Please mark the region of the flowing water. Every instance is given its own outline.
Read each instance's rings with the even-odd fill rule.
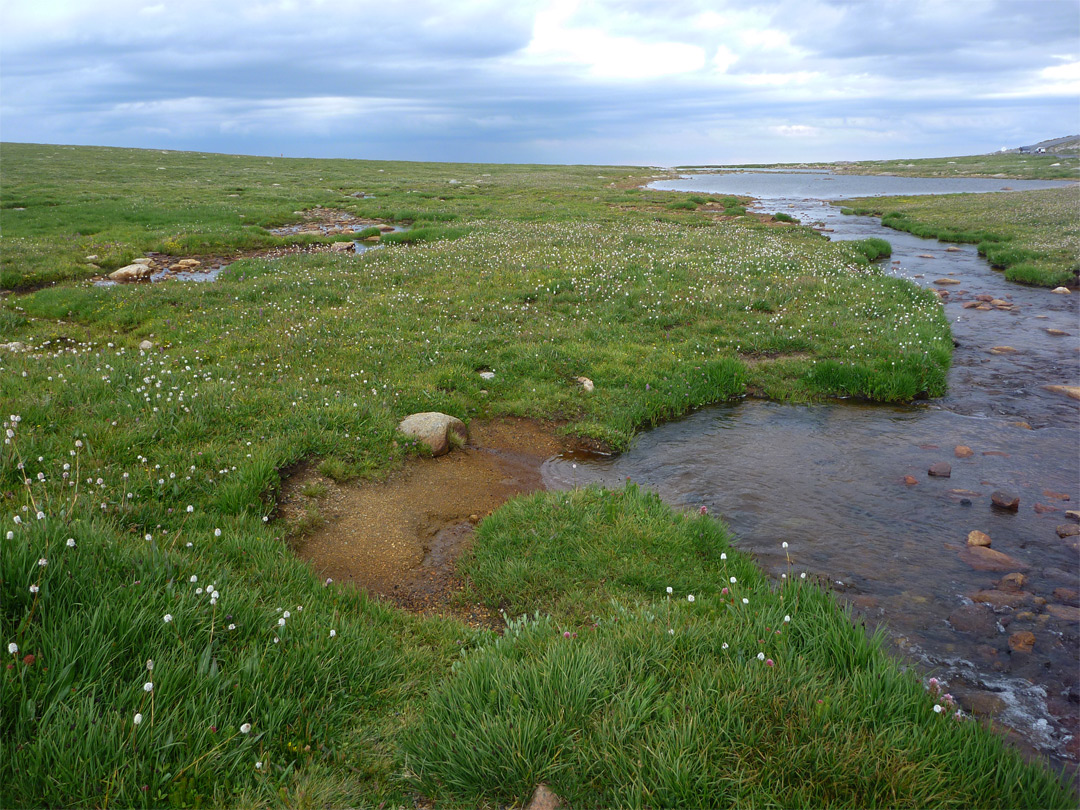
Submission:
[[[758,211],[788,213],[838,239],[885,238],[894,246],[888,272],[949,293],[943,301],[957,343],[946,398],[909,406],[875,406],[846,402],[802,407],[755,400],[707,408],[641,435],[631,450],[613,459],[564,454],[544,464],[545,486],[556,489],[596,482],[616,486],[628,478],[651,487],[672,503],[722,516],[746,549],[777,577],[789,569],[781,543],[786,541],[796,570],[825,578],[870,626],[883,625],[892,644],[925,675],[944,678],[962,706],[1017,731],[1019,741],[1064,766],[1075,765],[1080,743],[1080,611],[1075,600],[1080,578],[1076,536],[1061,538],[1056,528],[1075,525],[1064,512],[1080,508],[1080,403],[1043,385],[1077,385],[1080,368],[1080,298],[1009,283],[978,256],[973,246],[951,246],[884,228],[873,218],[845,216],[826,202],[802,194],[808,174],[790,176],[738,174],[695,177],[654,185],[672,190],[756,195]],[[903,179],[906,193],[918,193],[917,178],[833,177],[831,198],[894,192],[894,181]],[[990,535],[993,549],[1009,555],[1015,563],[997,572],[975,569],[966,549],[966,537],[975,529]],[[1019,512],[993,509],[990,494],[1000,490],[1020,496]],[[983,310],[963,307],[981,294],[1005,301],[1013,308]],[[962,190],[957,183],[928,180],[925,194]],[[989,589],[1000,607],[975,607],[971,597]],[[938,461],[951,463],[951,478],[930,477],[927,469]],[[997,586],[1003,575],[1023,572],[1027,581]],[[1020,189],[1020,180],[974,182]],[[1026,632],[1035,638],[1029,653],[1022,650]],[[933,284],[942,277],[961,282],[949,286]]]

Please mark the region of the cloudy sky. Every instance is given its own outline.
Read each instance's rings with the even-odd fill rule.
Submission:
[[[0,0],[0,137],[5,141],[108,145],[292,156],[425,160],[666,165],[702,163],[891,158],[972,154],[1080,132],[1080,2],[1071,0],[425,0]]]

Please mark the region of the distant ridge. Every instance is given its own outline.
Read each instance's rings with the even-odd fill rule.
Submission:
[[[999,151],[1003,153],[1037,153],[1041,151],[1045,153],[1056,154],[1080,154],[1080,135],[1071,135],[1042,141],[1034,144],[1010,148],[1003,148]]]

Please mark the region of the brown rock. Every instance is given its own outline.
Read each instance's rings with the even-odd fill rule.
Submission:
[[[990,300],[990,305],[994,307],[1011,306],[1011,303],[1005,300],[995,298]]]
[[[119,269],[109,274],[109,278],[116,281],[131,281],[149,278],[152,273],[152,268],[147,264],[140,262],[136,262]]]
[[[969,301],[962,304],[962,308],[967,309],[971,309],[978,308],[979,304],[974,301]]]
[[[1034,634],[1029,631],[1019,631],[1010,635],[1008,642],[1010,649],[1015,652],[1026,653],[1031,652],[1035,644],[1036,640]]]
[[[1017,353],[1016,349],[1010,346],[997,346],[992,348],[988,351],[992,354],[997,355]]]
[[[1066,331],[1053,328],[1045,328],[1048,335],[1055,336],[1068,336],[1072,334]]]
[[[992,609],[988,605],[976,603],[959,607],[949,615],[948,621],[956,631],[972,633],[979,636],[990,636],[998,634],[997,621]]]
[[[904,483],[908,485],[915,485],[918,483],[917,479],[910,475],[906,475],[904,478]]]
[[[1036,513],[1041,514],[1056,512],[1061,511],[1055,506],[1039,503],[1035,503],[1033,508]]]
[[[1060,602],[1073,606],[1080,606],[1080,593],[1076,590],[1062,587],[1058,587],[1053,592],[1053,597]]]
[[[1080,536],[1080,526],[1073,524],[1064,524],[1057,526],[1056,531],[1059,537],[1063,538],[1075,536]]]
[[[993,506],[1003,510],[1014,512],[1018,511],[1020,501],[1019,496],[1001,491],[994,491],[991,496]]]
[[[970,447],[963,445],[959,445],[954,448],[954,453],[957,458],[967,458],[974,455],[974,451]]]
[[[527,810],[556,810],[563,805],[562,800],[545,785],[541,783],[537,787],[526,809]]]
[[[1046,497],[1063,501],[1068,501],[1071,499],[1069,494],[1062,493],[1049,490],[1045,490],[1041,493]]]
[[[1058,385],[1044,385],[1042,389],[1055,393],[1059,393],[1074,399],[1080,400],[1080,386]]]
[[[1045,608],[1048,614],[1060,620],[1071,622],[1080,622],[1080,607],[1056,604],[1048,604]]]
[[[973,530],[967,535],[967,546],[974,546],[989,547],[991,544],[991,540],[990,536],[981,531]]]
[[[941,278],[934,281],[933,284],[944,285],[958,285],[962,282],[958,280],[950,278]]]
[[[1001,457],[1006,458],[1010,457],[1010,454],[1002,451],[983,451],[981,455],[986,456]],[[981,482],[984,484],[988,484],[990,482]]]
[[[961,248],[959,248],[955,246],[950,246],[946,248],[946,252],[961,252]]]
[[[1080,522],[1080,511],[1076,510],[1068,510],[1064,513],[1068,518],[1075,521]]]
[[[333,242],[330,249],[334,252],[355,252],[355,244],[352,242]]]
[[[934,477],[942,477],[947,478],[951,476],[951,465],[946,462],[939,462],[929,466],[928,475]]]
[[[1020,591],[1027,584],[1027,577],[1023,574],[1018,572],[1014,572],[1007,575],[1000,580],[997,587],[1003,590],[1010,591]]]
[[[982,302],[989,302],[994,300],[993,295],[983,294],[979,294],[974,296],[975,300]]]
[[[1012,593],[995,589],[978,591],[971,597],[975,602],[988,604],[995,608],[1012,607],[1016,607],[1024,603],[1030,595],[1022,592],[1018,593]]]
[[[1004,553],[986,547],[970,546],[961,550],[959,555],[962,560],[976,570],[987,571],[1006,572],[1020,570],[1028,570],[1028,566]]]
[[[923,253],[925,254],[918,254],[919,259],[920,258],[924,258],[931,259],[935,258],[933,254]]]

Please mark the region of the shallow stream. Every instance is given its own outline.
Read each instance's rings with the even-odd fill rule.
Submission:
[[[827,579],[869,625],[884,625],[891,643],[927,675],[943,678],[964,707],[1016,730],[1020,741],[1062,765],[1077,763],[1080,740],[1080,611],[1075,600],[1080,578],[1076,536],[1061,538],[1056,528],[1073,523],[1064,512],[1080,508],[1080,403],[1043,385],[1077,385],[1080,368],[1080,297],[1012,284],[980,258],[973,246],[952,246],[883,228],[875,218],[843,216],[838,208],[800,193],[809,175],[791,175],[786,187],[774,172],[763,190],[760,176],[708,175],[654,185],[671,190],[756,195],[756,211],[787,213],[837,239],[885,238],[894,246],[887,272],[948,292],[943,302],[957,342],[946,398],[902,407],[838,402],[808,407],[753,400],[707,408],[641,435],[630,452],[611,458],[565,454],[544,463],[544,486],[557,489],[594,482],[617,486],[628,478],[653,488],[672,504],[706,508],[729,523],[740,544],[777,576],[787,570],[783,541],[797,570]],[[991,536],[993,550],[1005,553],[1018,564],[998,571],[975,570],[965,550],[967,534],[976,529]],[[905,194],[918,193],[916,178],[836,177],[831,188],[859,187],[829,198],[894,192],[889,182],[904,179]],[[998,490],[1020,495],[1018,513],[991,507],[991,493]],[[1012,310],[962,308],[981,294],[1012,303]],[[976,607],[971,597],[987,590],[1013,606]],[[997,585],[1014,570],[1027,576],[1017,592]],[[928,468],[939,461],[951,464],[950,478],[929,477]],[[924,194],[966,189],[929,179]],[[1035,645],[1027,652],[1016,648],[1023,633],[1032,633]],[[1022,181],[972,181],[1021,189]],[[943,277],[960,284],[933,284]]]

